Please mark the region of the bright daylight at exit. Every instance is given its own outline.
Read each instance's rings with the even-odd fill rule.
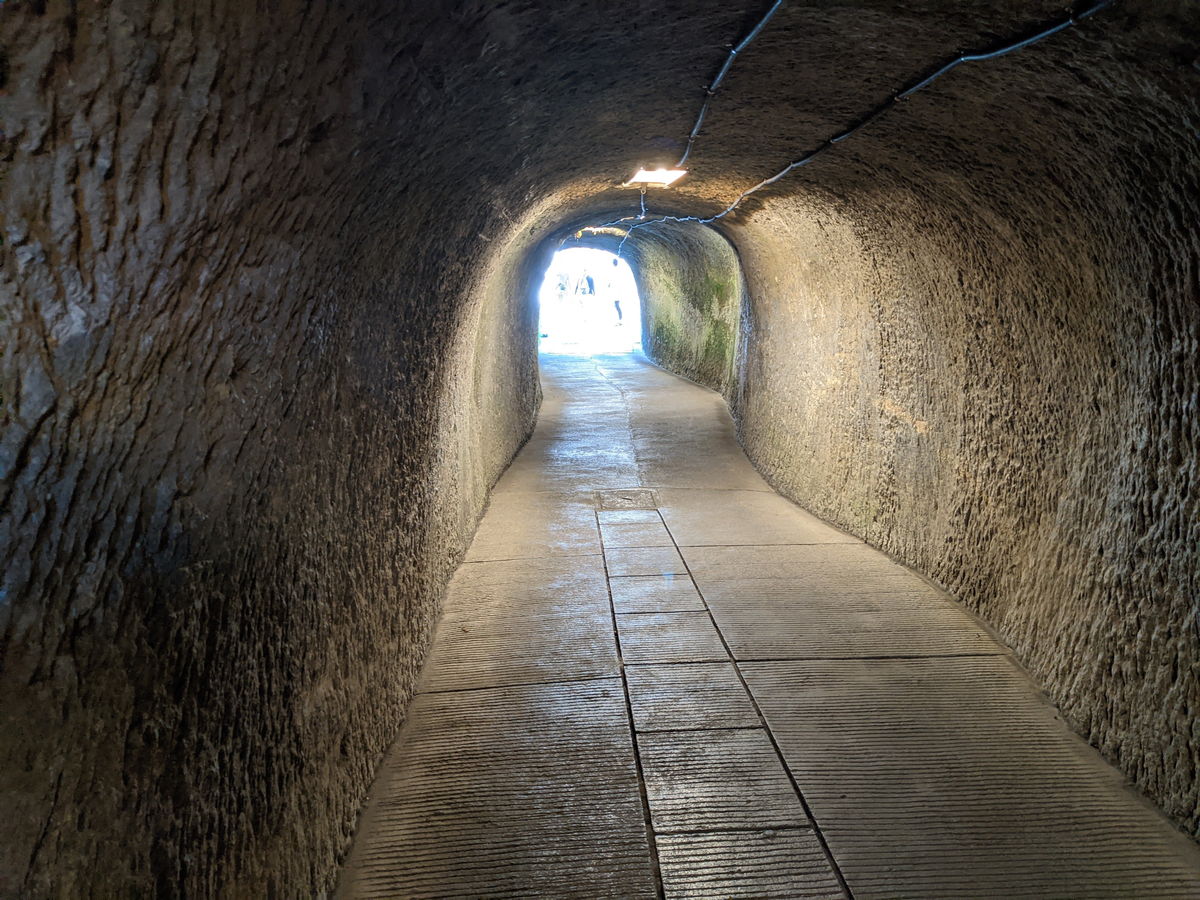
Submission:
[[[539,293],[539,348],[541,352],[582,356],[631,352],[641,349],[641,315],[639,298],[634,276],[627,262],[610,252],[589,248],[571,248],[558,251],[549,266]]]

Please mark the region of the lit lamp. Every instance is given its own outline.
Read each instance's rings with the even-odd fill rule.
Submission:
[[[648,187],[646,186],[668,187],[688,172],[683,169],[669,169],[661,168],[652,170],[641,168],[627,181],[621,185],[624,187],[635,186]]]

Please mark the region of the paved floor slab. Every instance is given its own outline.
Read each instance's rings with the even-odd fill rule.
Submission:
[[[618,613],[633,613],[699,611],[705,610],[704,602],[689,575],[654,575],[614,577],[610,579],[613,604]]]
[[[742,669],[855,897],[1198,897],[1200,890],[1197,848],[1129,788],[1098,754],[1068,730],[1023,673],[1007,657],[744,664]]]
[[[712,663],[627,666],[626,673],[635,726],[638,731],[759,727],[761,721],[733,665],[727,662]]]
[[[735,657],[740,660],[937,655],[968,655],[1003,652],[991,636],[961,610],[947,606],[890,606],[878,603],[839,603],[779,604],[769,597],[708,600],[717,623]]]
[[[734,572],[706,567],[694,576],[697,583],[701,585],[706,596],[719,597],[773,595],[781,602],[791,602],[792,596],[803,602],[836,602],[859,598],[880,604],[893,605],[908,602],[917,605],[940,604],[947,596],[930,583],[910,573],[885,570],[875,572],[838,574],[834,572],[797,569],[787,574],[770,576],[759,574],[759,570],[745,569]]]
[[[599,532],[592,503],[587,495],[546,492],[493,493],[466,558],[467,562],[520,558],[534,558],[558,555],[575,556],[600,553]]]
[[[545,386],[538,428],[496,486],[494,493],[589,490],[624,487],[639,482],[637,455],[627,426],[628,414],[623,397],[597,378],[593,377],[573,377],[566,383]]]
[[[674,547],[674,541],[662,521],[655,523],[625,523],[601,524],[601,534],[605,548]]]
[[[469,622],[444,622],[438,629],[418,686],[419,691],[459,690],[507,685],[579,680],[619,674],[615,643],[611,627],[611,613],[554,615],[534,618],[526,616],[505,617],[497,616]]]
[[[554,557],[474,562],[461,566],[451,581],[442,615],[442,623],[460,622],[499,616],[504,617],[539,616],[559,614],[602,614],[608,612],[609,600],[602,555]]]
[[[654,828],[658,832],[691,832],[740,828],[762,829],[785,826],[807,826],[809,822],[764,729],[718,731],[650,732],[639,737],[639,747]]]
[[[638,457],[639,471],[644,485],[657,487],[714,488],[771,491],[769,486],[747,461],[733,436],[732,419],[721,396],[646,366],[642,360],[629,356],[605,358],[597,362],[597,372],[610,384],[619,385],[628,407],[628,427]]]
[[[656,891],[620,679],[610,679],[582,684],[509,688],[418,696],[412,705],[404,734],[378,774],[371,803],[361,823],[340,893],[344,897],[447,897],[522,896],[655,897]]]
[[[674,663],[707,661],[711,660],[724,661],[728,656],[719,634],[707,612],[680,612],[676,613],[624,614],[617,616],[622,656],[627,663]]]
[[[662,516],[680,546],[709,545],[717,546],[831,543],[862,543],[859,539],[837,530],[774,492],[738,490],[669,489],[660,491]]]
[[[715,898],[778,898],[784,900],[841,900],[844,894],[814,833],[808,829],[792,828],[770,830],[667,834],[657,837],[657,847],[666,897],[711,900]]]
[[[658,499],[657,492],[651,489],[627,487],[623,489],[597,490],[594,495],[598,511],[624,511],[631,512],[635,511],[652,512],[657,516]]]
[[[560,439],[530,441],[496,488],[496,493],[589,490],[599,487],[617,487],[637,480],[636,454],[632,446],[596,445],[595,437],[585,432],[580,438],[567,442]]]
[[[688,571],[675,547],[654,547],[652,548],[605,548],[605,556],[610,576],[657,575],[674,574],[685,575]]]
[[[702,547],[680,547],[693,575],[700,579],[790,578],[799,575],[819,573],[841,577],[888,576],[915,578],[913,574],[874,548],[861,543],[848,543],[764,546]]]
[[[661,516],[657,509],[611,509],[599,508],[596,514],[601,526],[616,524],[658,523],[662,521]]]

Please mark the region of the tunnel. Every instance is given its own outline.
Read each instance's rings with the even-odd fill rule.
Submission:
[[[0,4],[0,217],[0,896],[734,896],[736,884],[687,886],[711,865],[822,866],[821,896],[1133,896],[1197,896],[1200,832],[1200,9],[1186,0],[885,2],[425,0],[110,0],[10,0]],[[720,656],[768,723],[756,731],[803,826],[660,827],[646,775],[661,741],[626,715],[637,666],[612,668],[603,699],[581,680],[559,719],[539,708],[544,734],[587,708],[592,748],[610,747],[627,791],[594,811],[606,829],[628,810],[630,828],[556,850],[522,843],[520,822],[465,800],[472,845],[424,882],[356,892],[348,879],[371,817],[405,816],[446,783],[412,783],[388,796],[387,772],[426,763],[405,735],[448,722],[485,659],[424,694],[421,668],[454,619],[449,604],[521,464],[549,445],[612,423],[636,436],[675,423],[654,452],[689,471],[743,459],[761,502],[889,570],[995,650],[832,652],[835,626],[813,625],[820,665]],[[577,246],[620,254],[638,282],[642,355],[539,359],[537,293],[555,252]],[[619,482],[598,462],[557,459],[593,524],[639,525],[653,481]],[[924,773],[895,818],[854,779],[822,780],[876,739]],[[1013,815],[1004,784],[1023,797],[1064,797],[1056,810],[1103,809],[1048,849],[1004,841],[1041,820]],[[787,735],[857,705],[850,741],[811,760]],[[929,797],[951,782],[958,797],[989,793],[995,833],[967,827]],[[445,754],[483,772],[497,718],[482,714]],[[516,881],[451,882],[495,848],[523,857]],[[543,802],[555,822],[602,795],[567,787]],[[630,184],[639,168],[687,170],[670,186]],[[729,429],[729,458],[708,456],[706,423]],[[1065,859],[1098,880],[1049,889]],[[661,511],[694,580],[715,610],[689,549]],[[959,836],[905,857],[901,849],[949,827]],[[769,896],[818,896],[779,874]],[[399,871],[419,857],[411,842],[389,852]],[[537,865],[584,880],[538,882]],[[873,660],[872,689],[846,687]],[[770,584],[808,576],[779,568]]]

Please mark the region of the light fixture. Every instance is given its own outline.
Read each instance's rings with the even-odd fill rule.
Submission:
[[[651,186],[668,187],[688,172],[684,169],[670,169],[660,168],[651,170],[640,168],[627,182],[623,183],[623,187],[639,185],[644,186]]]
[[[591,234],[600,234],[618,237],[624,237],[627,233],[627,229],[623,229],[615,227],[602,225],[603,226],[586,226],[576,233],[577,239],[582,237],[583,232]]]

